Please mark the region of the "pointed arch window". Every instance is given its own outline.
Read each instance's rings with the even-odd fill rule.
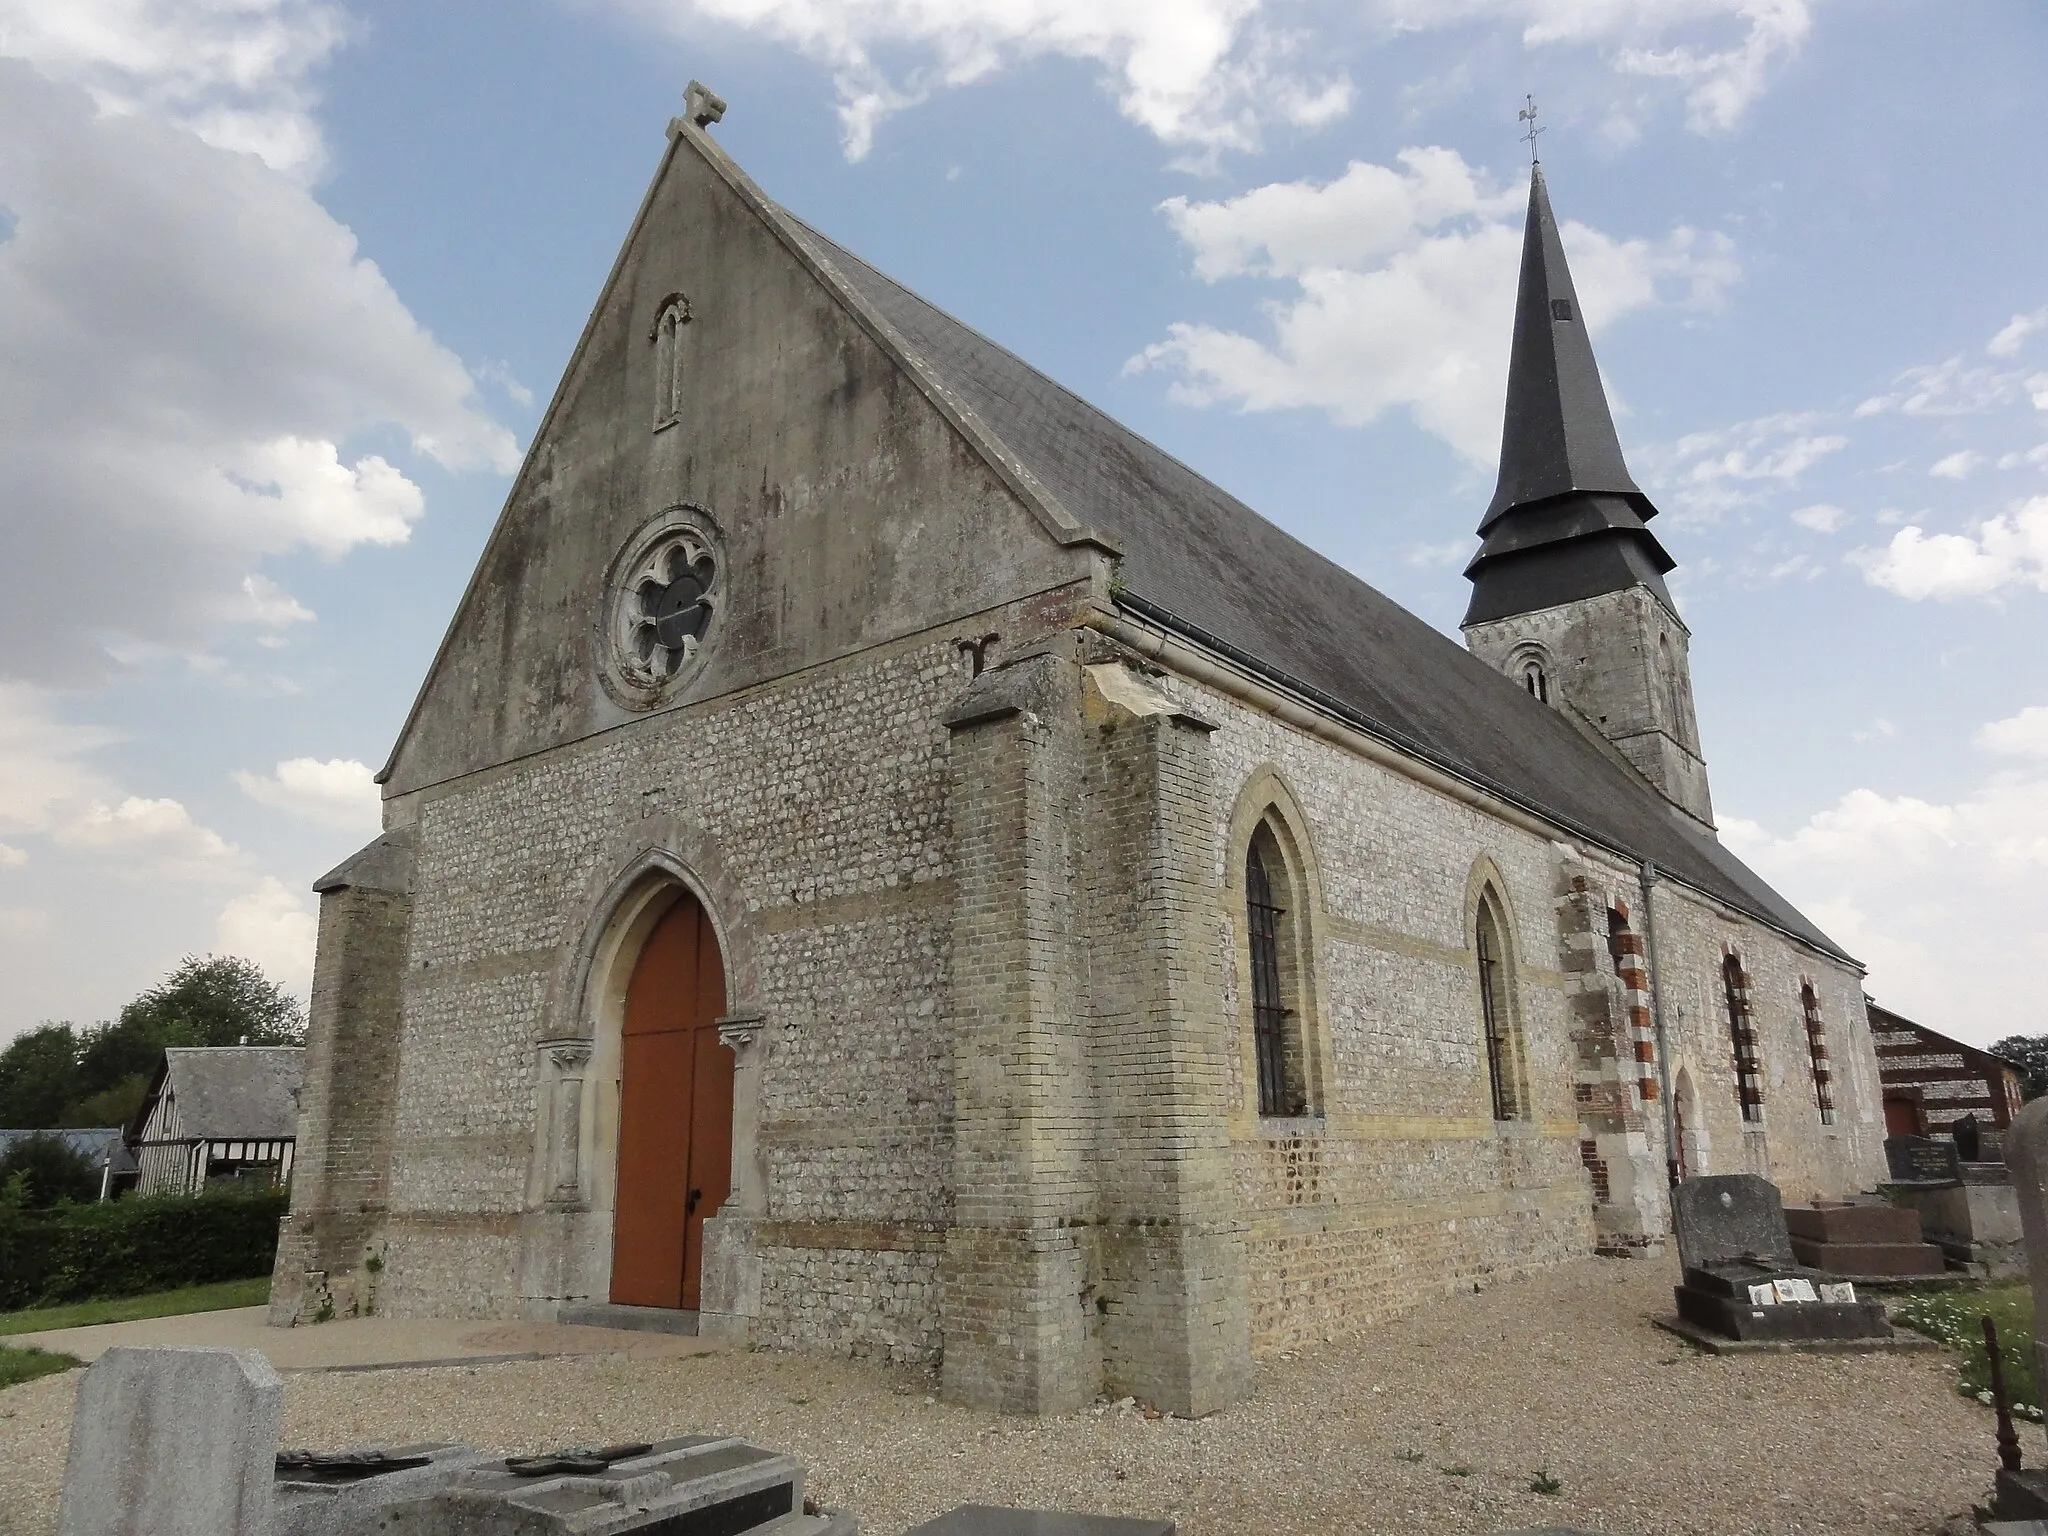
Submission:
[[[1738,1103],[1743,1121],[1751,1123],[1762,1122],[1763,1078],[1749,994],[1749,979],[1737,954],[1731,952],[1724,957],[1722,972],[1724,996],[1736,1075]]]
[[[1269,825],[1261,823],[1248,843],[1245,868],[1245,892],[1259,1114],[1266,1116],[1302,1116],[1311,1113],[1309,1079],[1298,998],[1301,990],[1296,951],[1295,915],[1289,910],[1292,879],[1279,843]]]
[[[1816,1106],[1822,1125],[1833,1125],[1836,1119],[1832,1085],[1832,1071],[1819,999],[1812,983],[1808,980],[1801,985],[1801,1005],[1806,1034]]]
[[[1506,929],[1491,891],[1481,897],[1474,930],[1483,1029],[1494,1120],[1504,1122],[1527,1118],[1527,1103],[1521,1080],[1521,1046]]]
[[[687,296],[677,293],[664,300],[649,336],[654,349],[654,368],[655,394],[653,427],[657,431],[674,424],[679,417],[683,384],[683,329],[692,317]]]

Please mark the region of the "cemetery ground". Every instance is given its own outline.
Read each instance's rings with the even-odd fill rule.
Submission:
[[[1987,1494],[1996,1463],[1990,1411],[1957,1392],[1957,1357],[1947,1351],[1846,1355],[1702,1355],[1649,1323],[1670,1311],[1676,1262],[1589,1261],[1439,1300],[1353,1337],[1260,1361],[1251,1398],[1204,1421],[1152,1419],[1131,1403],[1046,1420],[1006,1417],[940,1403],[928,1372],[867,1362],[728,1350],[665,1359],[598,1356],[447,1368],[285,1374],[285,1444],[327,1448],[446,1439],[526,1451],[702,1431],[741,1434],[806,1461],[816,1497],[859,1514],[863,1531],[884,1536],[963,1501],[1171,1516],[1185,1536],[1237,1533],[1489,1533],[1520,1526],[1567,1525],[1618,1536],[1634,1533],[1934,1533]],[[0,1391],[0,1533],[39,1536],[53,1532],[77,1371]],[[2029,1463],[2048,1458],[2040,1428],[2021,1427]]]

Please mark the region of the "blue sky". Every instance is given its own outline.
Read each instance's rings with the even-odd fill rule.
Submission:
[[[2048,690],[2036,657],[2048,628],[2048,209],[2035,192],[2048,18],[2026,3],[1856,5],[1818,0],[1159,0],[450,0],[433,6],[312,0],[0,0],[0,1036],[47,1018],[104,1018],[188,951],[235,950],[303,989],[311,970],[314,877],[373,834],[380,765],[695,75],[731,101],[717,136],[774,198],[1159,442],[1451,634],[1475,525],[1491,489],[1527,162],[1514,113],[1535,93],[1546,169],[1631,465],[1658,504],[1688,624],[1706,754],[1725,838],[1868,964],[1880,1000],[1972,1040],[2043,1027],[2024,981],[2048,963]]]

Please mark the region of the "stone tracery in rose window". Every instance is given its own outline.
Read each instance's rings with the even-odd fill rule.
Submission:
[[[710,546],[694,528],[679,527],[653,545],[627,575],[618,594],[614,637],[618,663],[627,680],[644,688],[662,689],[693,661],[711,623],[718,600],[713,591],[718,567]]]

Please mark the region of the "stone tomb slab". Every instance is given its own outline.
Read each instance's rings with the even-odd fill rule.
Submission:
[[[1793,1254],[1802,1265],[1834,1274],[1867,1279],[1875,1277],[1897,1278],[1945,1274],[1946,1262],[1941,1249],[1922,1240],[1920,1216],[1913,1210],[1887,1204],[1825,1204],[1784,1208]]]
[[[1167,1519],[1140,1519],[967,1504],[909,1529],[903,1536],[1174,1536],[1175,1524]]]
[[[217,1348],[116,1348],[109,1349],[87,1370],[78,1390],[59,1516],[59,1536],[272,1536],[274,1462],[281,1420],[282,1382],[260,1351]]]
[[[1718,1333],[1680,1317],[1653,1317],[1654,1325],[1708,1353],[1717,1355],[1807,1353],[1834,1354],[1884,1352],[1908,1352],[1937,1350],[1942,1347],[1937,1341],[1900,1329],[1891,1330],[1888,1338],[1736,1339]]]

